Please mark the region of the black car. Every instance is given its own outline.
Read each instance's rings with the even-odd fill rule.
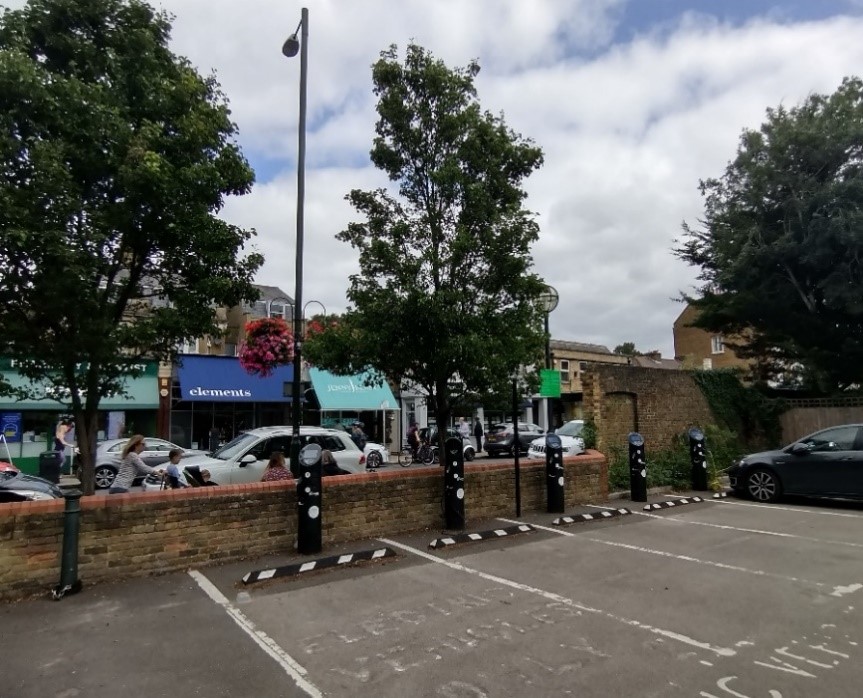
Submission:
[[[774,502],[784,494],[824,497],[863,499],[863,424],[853,424],[832,427],[812,434],[780,450],[757,453],[745,456],[728,470],[731,486],[738,493],[762,502]]]
[[[0,503],[45,500],[62,498],[63,494],[59,487],[45,479],[14,471],[0,471]]]
[[[489,457],[495,457],[507,454],[514,456],[514,424],[510,423],[493,424],[486,434],[484,447]],[[526,454],[532,441],[545,433],[537,424],[518,422],[518,433],[519,451]]]

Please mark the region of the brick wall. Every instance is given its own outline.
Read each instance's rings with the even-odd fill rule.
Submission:
[[[715,421],[705,398],[689,372],[627,366],[617,366],[592,364],[583,377],[585,413],[586,418],[593,419],[597,427],[598,439],[597,448],[604,453],[612,446],[625,447],[627,434],[635,429],[644,437],[648,451],[669,448],[674,437],[684,432],[691,426],[704,426]]]
[[[296,538],[296,494],[294,484],[277,482],[82,498],[78,577],[87,585],[134,576],[149,575],[276,553],[292,552]],[[442,527],[442,469],[437,466],[324,479],[323,541],[328,544]],[[58,500],[0,505],[0,601],[46,592],[58,583],[64,502]],[[510,464],[471,464],[466,470],[466,514],[469,525],[495,516],[514,516],[514,467]],[[608,493],[607,463],[601,453],[566,458],[566,504],[604,501]],[[521,461],[522,512],[545,511],[544,462]]]

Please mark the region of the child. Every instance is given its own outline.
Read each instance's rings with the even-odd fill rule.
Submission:
[[[210,471],[206,469],[201,469],[201,475],[203,482],[203,486],[218,486],[218,484],[210,479],[211,475]]]
[[[171,489],[184,488],[189,486],[179,469],[178,465],[183,453],[181,449],[171,449],[169,452],[169,462],[166,471],[166,476],[168,485]]]

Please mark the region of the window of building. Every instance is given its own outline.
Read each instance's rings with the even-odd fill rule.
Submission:
[[[570,379],[569,373],[570,369],[569,360],[560,360],[559,364],[560,376],[560,380],[563,382],[568,382]]]
[[[582,361],[580,362],[579,363],[579,371],[583,372],[587,370],[587,362],[583,361]]]
[[[713,367],[712,362],[712,358],[704,358],[702,368],[705,370],[712,370]]]
[[[724,354],[724,340],[721,335],[711,336],[711,352],[714,354]]]

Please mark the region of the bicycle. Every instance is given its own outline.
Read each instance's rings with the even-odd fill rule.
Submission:
[[[403,445],[402,450],[399,452],[398,459],[399,464],[403,467],[407,467],[414,463],[420,463],[427,465],[434,463],[437,457],[435,450],[427,443],[423,443],[417,450],[415,455],[412,447],[408,444]]]

